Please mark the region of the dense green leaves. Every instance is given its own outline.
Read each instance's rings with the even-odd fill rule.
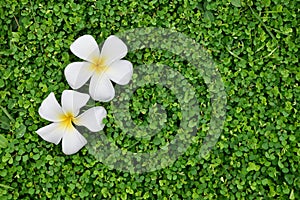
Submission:
[[[258,1],[246,0],[197,1],[177,0],[130,1],[126,0],[97,1],[93,0],[65,1],[12,0],[0,4],[0,195],[1,199],[128,199],[300,199],[300,123],[299,106],[300,94],[299,49],[300,43],[299,10],[300,6],[299,1],[267,0]],[[172,166],[153,172],[141,174],[131,174],[112,169],[100,162],[85,148],[74,156],[65,156],[61,151],[61,147],[43,141],[34,131],[48,123],[38,116],[38,109],[42,101],[50,92],[54,92],[58,97],[64,89],[69,89],[62,72],[67,64],[78,60],[69,50],[69,46],[75,39],[84,34],[92,34],[100,44],[110,35],[134,28],[152,26],[168,28],[185,34],[199,43],[211,54],[223,79],[228,97],[227,104],[227,115],[223,133],[209,155],[199,159],[199,150],[208,131],[211,107],[205,82],[193,65],[168,52],[146,49],[130,53],[125,57],[136,66],[157,63],[168,65],[182,74],[189,83],[195,87],[196,97],[200,104],[200,126],[191,146],[187,150]],[[114,118],[110,113],[105,121],[106,126],[103,132],[110,140],[123,149],[134,152],[156,151],[174,138],[181,116],[178,100],[168,89],[153,84],[138,89],[131,101],[130,109],[132,120],[137,124],[146,126],[150,117],[148,110],[159,103],[164,106],[167,118],[159,123],[168,125],[154,137],[138,139],[125,134],[115,122]],[[109,112],[111,108],[110,103],[102,104]],[[158,124],[152,124],[150,128],[155,128]]]

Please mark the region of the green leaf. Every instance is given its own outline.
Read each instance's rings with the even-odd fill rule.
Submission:
[[[212,12],[208,11],[205,11],[204,16],[204,18],[212,22],[213,22],[215,18]]]
[[[0,88],[4,87],[5,85],[4,80],[0,79]]]
[[[288,184],[291,185],[292,185],[294,180],[294,176],[291,174],[286,174],[284,177]]]
[[[2,135],[0,135],[0,148],[6,148],[8,143],[7,139]]]
[[[231,4],[236,7],[241,7],[241,0],[231,0]]]
[[[289,194],[289,199],[294,200],[295,199],[294,190],[295,189],[292,189],[290,195]]]
[[[13,189],[15,188],[2,184],[0,184],[0,187],[7,189]]]
[[[0,119],[1,120],[0,123],[0,128],[4,129],[5,130],[10,130],[11,126],[10,127],[10,122],[9,118],[8,118],[5,116],[1,116]]]
[[[24,124],[21,124],[16,130],[15,132],[18,137],[18,138],[23,136],[26,132],[27,128]]]
[[[1,109],[7,117],[7,119],[8,117],[10,121],[13,122],[15,121],[11,115],[9,113],[5,107],[0,106]]]
[[[256,163],[250,162],[248,165],[247,170],[248,172],[253,170],[254,171],[259,171],[260,167],[261,166],[254,164]]]

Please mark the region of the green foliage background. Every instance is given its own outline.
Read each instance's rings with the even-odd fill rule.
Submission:
[[[107,1],[97,0],[40,1],[36,0],[1,0],[0,7],[0,130],[0,199],[70,199],[77,198],[118,199],[300,199],[300,117],[299,113],[300,87],[299,53],[300,35],[299,17],[300,5],[299,0],[263,0],[259,1],[243,0],[199,1],[161,0],[144,1],[114,0]],[[69,51],[69,46],[75,39],[84,34],[92,34],[100,44],[111,34],[134,28],[151,26],[169,28],[185,34],[203,45],[213,57],[222,76],[228,97],[226,122],[221,137],[209,156],[203,159],[197,157],[201,142],[205,135],[210,114],[205,111],[195,142],[172,166],[158,171],[142,174],[130,174],[110,169],[94,158],[85,148],[75,155],[66,156],[62,153],[60,145],[56,146],[42,140],[34,131],[49,123],[40,118],[37,111],[42,101],[50,92],[54,92],[59,99],[61,92],[69,87],[62,73],[67,64],[79,60]],[[153,99],[158,99],[169,111],[168,115],[173,117],[167,128],[150,142],[134,142],[115,126],[113,116],[108,115],[104,133],[123,148],[132,147],[132,143],[136,144],[135,151],[145,151],[158,148],[174,136],[173,132],[176,128],[178,106],[172,97],[160,96],[162,92],[168,90],[145,87],[137,91],[131,109],[133,118],[138,124],[144,122],[140,114],[145,114]],[[134,65],[160,62],[165,62],[179,71],[195,86],[198,93],[197,97],[202,104],[209,108],[209,100],[202,78],[194,74],[193,67],[184,62],[172,60],[170,56],[147,49],[136,53],[129,53],[127,57]],[[108,111],[111,105],[105,104]]]

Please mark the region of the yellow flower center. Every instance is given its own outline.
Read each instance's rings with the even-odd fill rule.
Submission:
[[[93,63],[91,65],[91,69],[97,73],[101,73],[106,71],[108,68],[105,64],[105,59],[102,57],[98,58],[93,59]]]
[[[73,114],[72,113],[68,113],[66,114],[61,116],[61,124],[64,129],[65,127],[69,129],[73,127],[72,122],[76,121],[75,120],[75,118]]]

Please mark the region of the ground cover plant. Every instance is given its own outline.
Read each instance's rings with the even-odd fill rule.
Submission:
[[[300,199],[300,120],[299,109],[300,91],[299,50],[300,38],[299,17],[300,1],[267,0],[255,1],[248,0],[194,1],[161,1],[73,0],[67,1],[13,0],[5,2],[2,0],[0,7],[0,162],[0,199],[78,199],[83,198],[94,199]],[[60,93],[70,88],[64,76],[64,70],[67,65],[78,60],[70,51],[70,45],[79,37],[86,34],[92,35],[99,44],[112,34],[140,27],[161,27],[183,33],[203,46],[212,57],[222,78],[227,96],[226,118],[222,133],[218,141],[207,156],[199,157],[199,150],[206,135],[211,114],[211,106],[205,81],[192,64],[167,51],[159,51],[149,48],[127,53],[125,59],[132,62],[134,71],[137,66],[154,63],[166,64],[181,74],[194,87],[197,99],[200,103],[200,126],[194,139],[185,152],[171,165],[155,171],[140,174],[121,171],[107,166],[92,155],[87,147],[75,154],[66,156],[61,150],[61,146],[49,143],[40,138],[36,131],[49,123],[38,115],[38,110],[43,100],[53,91],[60,100]],[[136,90],[130,102],[131,119],[138,125],[149,125],[148,108],[157,103],[163,105],[166,111],[165,120],[166,126],[155,137],[138,139],[130,136],[119,127],[111,113],[112,105],[108,102],[95,104],[104,106],[108,113],[104,123],[103,134],[119,147],[134,152],[148,152],[157,150],[174,138],[181,119],[179,101],[170,89],[150,84]]]

